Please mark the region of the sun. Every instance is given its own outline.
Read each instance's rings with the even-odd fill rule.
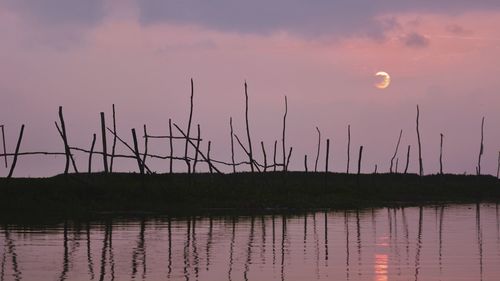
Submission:
[[[381,77],[382,79],[381,81],[375,84],[375,88],[376,87],[380,89],[384,89],[386,88],[390,85],[391,81],[391,78],[389,74],[387,72],[383,71],[380,71],[375,74],[376,77]]]

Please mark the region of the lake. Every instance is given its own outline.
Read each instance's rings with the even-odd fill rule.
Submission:
[[[72,220],[33,224],[23,223],[0,225],[0,280],[218,280],[372,280],[376,281],[409,280],[500,280],[500,221],[498,204],[477,204],[373,209],[245,216],[153,217],[105,217],[88,221]]]

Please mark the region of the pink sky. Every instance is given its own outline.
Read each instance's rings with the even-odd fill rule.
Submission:
[[[416,105],[420,104],[424,167],[426,174],[438,172],[439,133],[444,133],[444,171],[456,173],[474,173],[479,149],[481,117],[485,117],[485,152],[482,164],[484,173],[496,174],[498,152],[500,148],[499,111],[500,63],[500,11],[493,2],[484,1],[475,8],[462,3],[464,7],[449,13],[437,8],[407,7],[358,12],[371,20],[351,30],[347,20],[337,22],[321,16],[302,19],[284,19],[279,24],[267,23],[265,16],[255,15],[255,23],[243,25],[245,19],[229,18],[223,23],[207,18],[164,19],[151,16],[135,1],[96,1],[103,3],[99,19],[71,16],[59,18],[26,1],[0,0],[0,124],[5,124],[9,151],[13,151],[20,125],[27,124],[21,151],[64,151],[53,122],[57,119],[57,106],[64,106],[70,145],[89,148],[92,133],[99,133],[99,111],[105,111],[110,118],[111,104],[116,104],[119,134],[130,141],[130,128],[140,129],[147,123],[152,134],[167,134],[169,117],[184,127],[187,123],[189,100],[189,78],[195,80],[195,101],[194,124],[201,124],[203,138],[212,140],[214,158],[229,161],[229,116],[233,117],[236,134],[244,137],[244,80],[249,83],[251,128],[255,154],[261,159],[259,143],[263,139],[271,155],[273,140],[280,140],[284,95],[288,97],[289,106],[287,144],[294,147],[290,170],[302,170],[304,153],[308,155],[310,168],[316,151],[316,126],[320,127],[324,137],[332,138],[331,171],[345,171],[346,161],[347,124],[351,124],[353,156],[360,145],[364,145],[363,172],[372,172],[376,163],[381,171],[387,171],[400,128],[404,131],[398,156],[403,167],[407,144],[412,146],[410,172],[418,171],[415,123]],[[64,169],[64,158],[22,157],[15,176],[44,176],[59,173]],[[392,84],[385,90],[375,89],[373,74],[381,69],[391,74]],[[169,151],[166,143],[156,141],[150,145],[154,152],[165,155]],[[136,170],[135,163],[126,161],[116,166],[123,171]],[[168,170],[167,161],[150,164],[160,172]],[[86,166],[87,156],[76,154],[81,170]],[[242,150],[237,149],[237,159],[245,160]],[[177,154],[181,154],[184,145],[179,141]],[[381,26],[373,33],[370,25]],[[9,172],[1,167],[0,176]],[[175,167],[185,169],[180,161]]]

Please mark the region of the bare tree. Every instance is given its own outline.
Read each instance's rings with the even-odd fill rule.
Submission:
[[[481,175],[481,161],[484,150],[484,146],[483,142],[484,138],[484,118],[485,120],[484,116],[482,119],[481,126],[481,140],[479,153],[478,160],[478,164],[476,168],[476,171],[477,175]]]
[[[244,84],[245,92],[245,114],[246,128],[248,143],[248,154],[251,171],[254,172],[253,153],[251,139],[249,126],[248,111],[248,96],[247,85],[246,80]]]
[[[419,129],[419,107],[417,104],[417,108],[416,125],[417,136],[418,142],[419,160],[419,175],[422,176],[423,176],[423,163],[421,153],[421,141]]]
[[[315,172],[317,172],[317,169],[320,152],[321,140],[321,133],[318,127],[316,127],[316,129],[318,133],[318,138],[317,153],[315,163]]]
[[[442,160],[443,144],[443,136],[444,136],[441,132],[440,137],[440,155],[439,159],[440,165],[440,174],[443,175],[443,164]]]
[[[394,154],[393,155],[390,162],[390,173],[394,172],[393,171],[393,163],[395,158],[396,158],[398,151],[400,143],[401,138],[402,136],[403,130],[401,130],[399,135],[395,150]]]

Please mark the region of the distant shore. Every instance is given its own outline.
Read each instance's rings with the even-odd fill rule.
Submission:
[[[357,208],[417,205],[439,203],[455,203],[500,202],[500,181],[493,176],[431,175],[420,177],[414,174],[364,174],[360,175],[335,173],[271,172],[269,173],[241,173],[221,175],[215,174],[156,174],[143,176],[131,173],[109,174],[77,174],[63,175],[47,178],[24,178],[0,179],[0,211],[2,215],[55,213],[62,215],[88,214],[109,212],[124,213],[159,213],[166,214],[208,212],[228,213],[237,210],[246,212],[272,210],[350,209]]]

